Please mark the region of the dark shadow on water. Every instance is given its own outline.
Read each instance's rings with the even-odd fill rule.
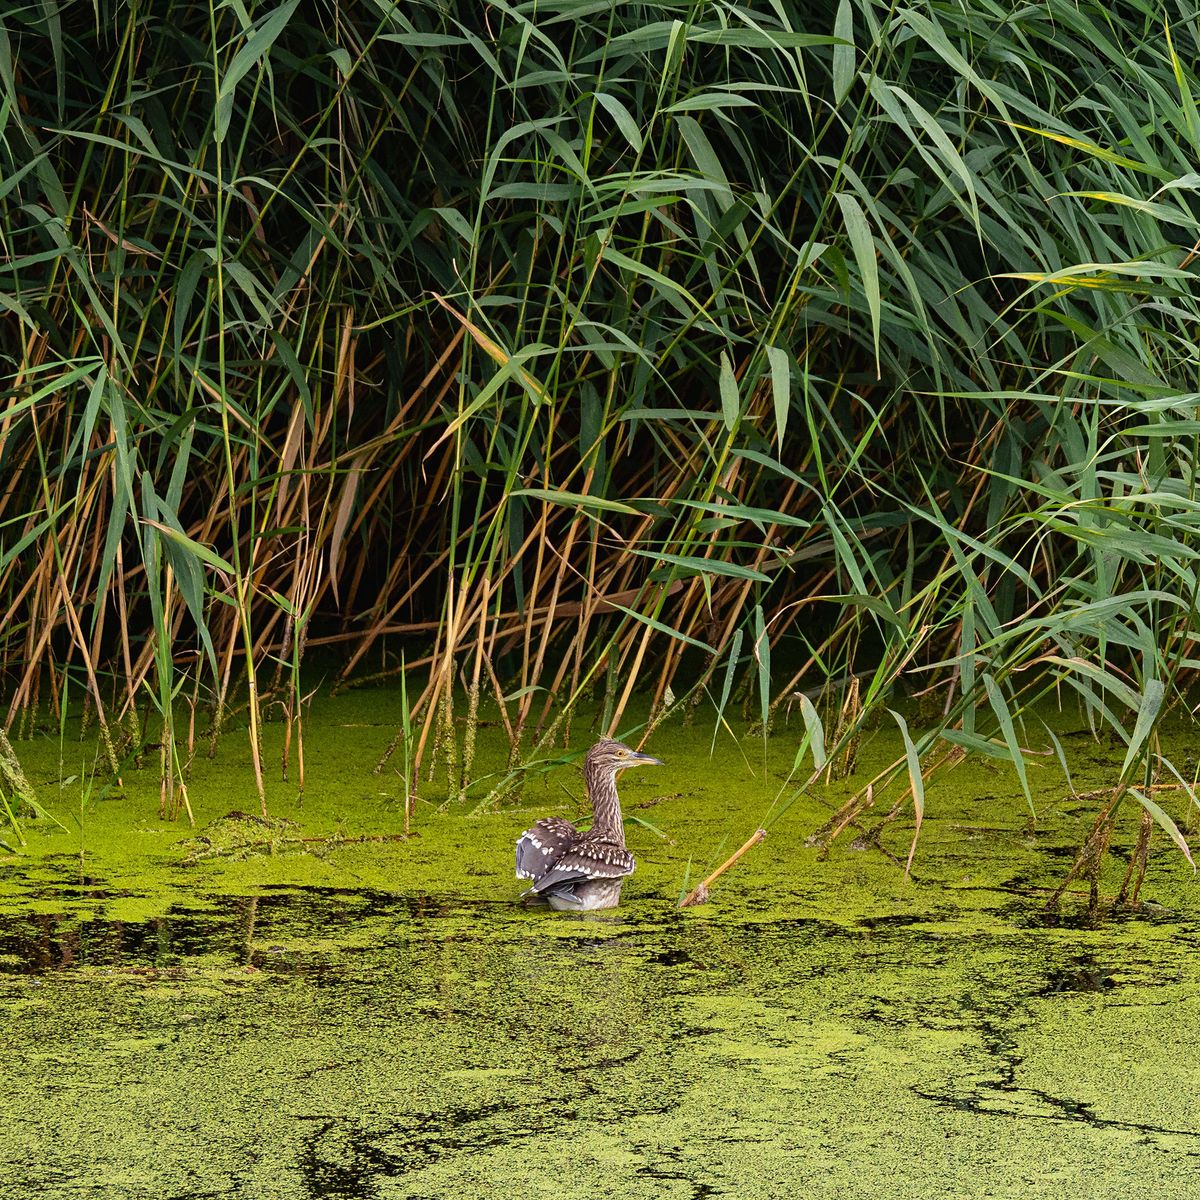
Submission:
[[[400,896],[384,892],[326,887],[267,887],[258,895],[204,897],[202,907],[171,906],[163,915],[140,921],[70,911],[0,915],[0,974],[37,974],[83,968],[177,967],[195,959],[217,957],[233,963],[276,972],[301,972],[313,953],[292,946],[315,939],[329,940],[370,926],[385,935],[388,926],[468,916],[482,906],[467,906],[428,896]],[[43,905],[47,899],[103,903],[129,894],[78,887],[42,888],[34,894]]]
[[[275,973],[311,973],[318,959],[328,962],[332,953],[351,954],[389,947],[398,936],[425,936],[442,944],[478,939],[485,927],[491,932],[537,929],[544,921],[546,933],[570,929],[583,936],[568,939],[575,950],[606,952],[629,937],[660,936],[676,921],[674,911],[647,919],[616,914],[529,913],[510,899],[469,901],[445,896],[405,895],[377,890],[334,887],[265,886],[256,895],[201,895],[196,906],[172,905],[161,915],[142,921],[115,919],[105,914],[106,902],[137,897],[134,893],[109,891],[77,883],[42,887],[30,894],[43,908],[49,900],[63,900],[62,910],[0,915],[0,975],[49,973],[82,968],[163,968],[183,966],[190,960],[213,959]]]
[[[1073,960],[1068,964],[1052,971],[1045,986],[1038,994],[1048,996],[1072,993],[1103,992],[1119,986],[1120,981],[1112,970],[1097,963],[1093,955],[1085,955]]]
[[[170,967],[202,955],[236,948],[237,938],[230,915],[201,911],[173,910],[166,915],[142,922],[114,921],[96,917],[81,919],[76,915],[46,913],[0,917],[0,974],[38,974],[87,967],[114,968],[132,966]]]
[[[861,918],[857,923],[858,927],[870,930],[894,928],[901,928],[921,922],[930,920],[928,915],[896,914],[883,914]]]
[[[1151,900],[1145,901],[1136,908],[1117,907],[1110,904],[1102,905],[1098,912],[1091,912],[1081,898],[1064,899],[1059,909],[1048,909],[1044,903],[1024,906],[1014,912],[1014,922],[1019,928],[1034,929],[1094,930],[1109,927],[1142,924],[1172,926],[1190,924],[1181,920],[1181,914]]]

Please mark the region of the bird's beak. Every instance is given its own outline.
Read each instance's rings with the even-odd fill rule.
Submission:
[[[662,760],[640,752],[635,752],[637,762],[630,765],[665,765]]]

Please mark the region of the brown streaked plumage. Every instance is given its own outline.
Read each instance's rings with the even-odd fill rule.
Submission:
[[[555,817],[543,819],[521,835],[516,844],[516,877],[532,880],[532,887],[522,896],[526,903],[545,903],[556,910],[586,911],[617,906],[624,878],[633,873],[636,863],[626,847],[616,780],[617,772],[638,765],[662,765],[660,760],[638,752],[613,739],[602,739],[588,751],[584,766],[584,778],[593,811],[592,827],[582,834],[568,821]]]

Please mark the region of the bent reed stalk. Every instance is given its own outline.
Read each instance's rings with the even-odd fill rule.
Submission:
[[[304,654],[335,645],[345,660],[337,684],[415,669],[402,732],[412,789],[439,757],[452,794],[468,795],[481,688],[498,704],[515,769],[568,729],[581,697],[602,693],[606,732],[622,725],[636,690],[647,691],[653,720],[685,698],[712,695],[718,721],[739,701],[763,730],[798,688],[839,713],[836,754],[850,771],[855,737],[909,679],[936,701],[896,768],[920,824],[925,764],[961,750],[1009,759],[1023,782],[1039,697],[1061,688],[1130,746],[1121,788],[1174,837],[1179,829],[1153,799],[1156,722],[1195,680],[1197,404],[1196,30],[1154,5],[1055,1],[1018,13],[980,1],[903,8],[867,0],[805,5],[357,3],[235,6],[98,3],[7,13],[0,28],[0,363],[0,666],[8,727],[22,733],[81,679],[111,770],[158,737],[166,816],[179,812],[195,720],[180,754],[174,710],[181,694],[209,703],[212,745],[243,701],[262,799],[261,721],[278,707],[302,755]]]

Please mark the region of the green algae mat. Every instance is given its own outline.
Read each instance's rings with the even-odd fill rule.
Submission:
[[[1007,772],[971,762],[931,787],[911,881],[880,853],[838,842],[826,858],[803,843],[855,783],[805,798],[697,909],[676,908],[682,886],[752,832],[790,766],[799,736],[780,729],[768,742],[723,740],[709,758],[710,731],[664,729],[651,746],[669,765],[622,781],[638,868],[616,913],[581,916],[522,910],[511,865],[512,839],[538,815],[578,811],[579,775],[567,765],[530,782],[521,798],[477,815],[421,801],[406,840],[398,779],[369,771],[390,731],[365,719],[372,705],[335,702],[314,723],[307,796],[275,783],[269,825],[244,816],[253,795],[236,751],[198,766],[191,790],[197,828],[157,820],[155,782],[129,772],[121,796],[81,789],[57,740],[19,746],[46,806],[63,824],[26,823],[26,845],[0,857],[0,1041],[4,1054],[0,1197],[530,1197],[1103,1197],[1198,1195],[1200,987],[1193,875],[1179,853],[1155,840],[1140,912],[1089,926],[1075,896],[1053,920],[1042,911],[1094,809],[1048,770],[1036,796],[1036,822]],[[1075,787],[1099,786],[1115,753],[1080,739]],[[1114,836],[1113,892],[1135,832],[1132,820]],[[883,840],[905,854],[913,825],[899,820]],[[883,761],[899,748],[882,733],[862,753]]]

